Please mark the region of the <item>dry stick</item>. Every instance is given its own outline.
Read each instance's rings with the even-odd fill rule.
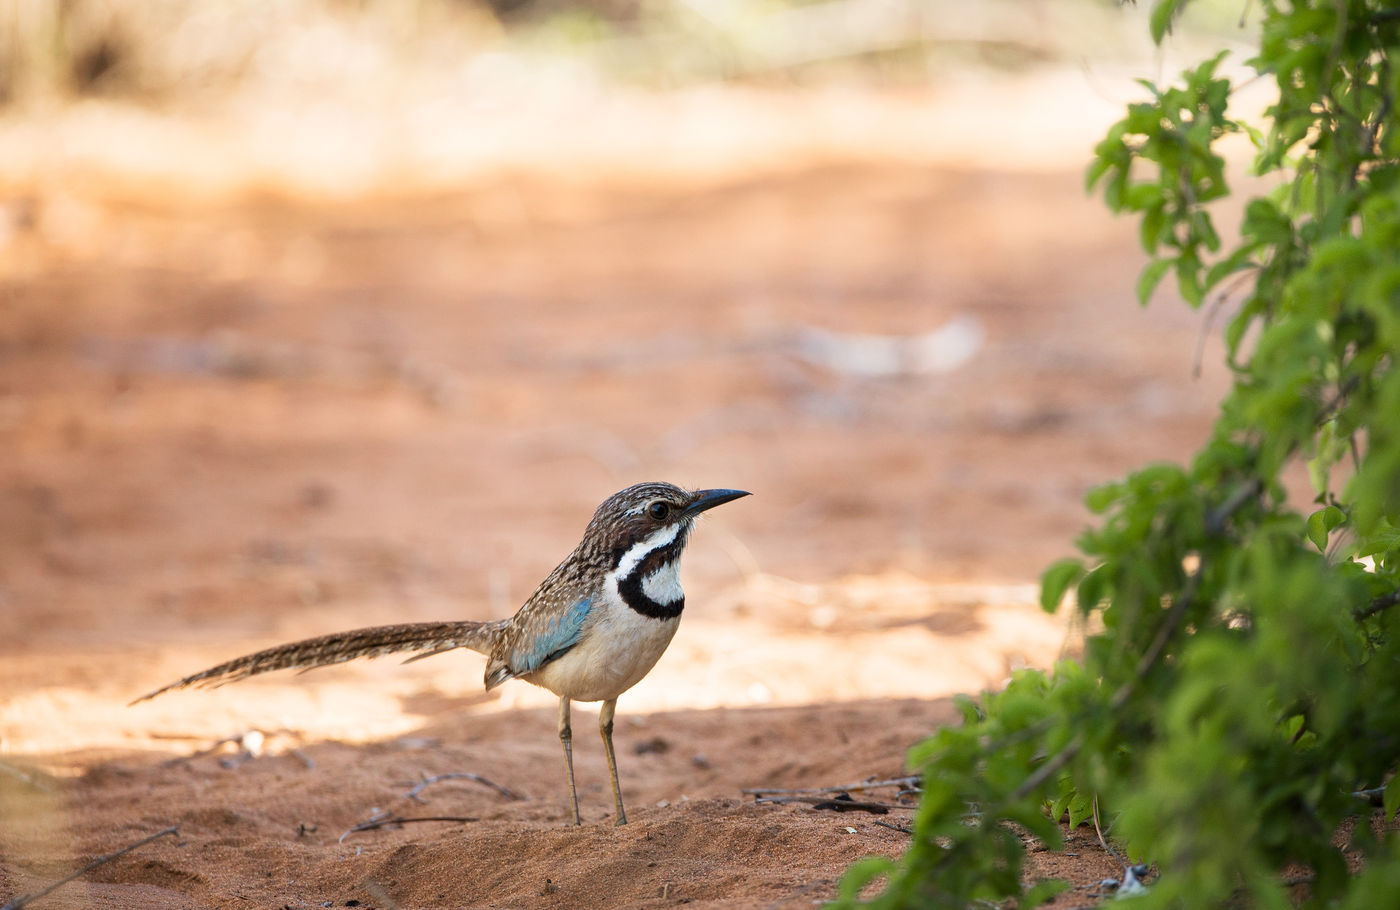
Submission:
[[[48,784],[38,772],[31,772],[21,768],[4,762],[0,762],[0,772],[13,776],[25,785],[35,790],[46,792],[51,792],[54,788]]]
[[[1400,604],[1400,588],[1387,594],[1379,596],[1370,602],[1366,607],[1357,609],[1353,614],[1356,619],[1364,619]]]
[[[360,823],[349,829],[340,836],[338,843],[342,843],[346,837],[353,833],[381,828],[390,825],[426,822],[452,822],[465,823],[479,821],[474,817],[450,816],[406,817],[390,814],[383,814]]]
[[[517,800],[525,799],[522,795],[515,792],[506,787],[496,783],[481,775],[467,772],[454,772],[436,775],[429,777],[425,775],[420,782],[405,794],[405,798],[412,799],[420,803],[425,801],[418,798],[419,794],[429,786],[440,781],[455,779],[468,779],[493,789],[508,799]]]
[[[835,793],[895,786],[906,787],[920,782],[922,777],[915,775],[900,778],[845,785],[808,788],[785,789],[781,788],[752,788],[740,790],[743,795],[778,794],[798,794]]]
[[[823,797],[791,795],[793,796],[761,797],[755,798],[755,804],[765,803],[780,804],[801,803],[810,804],[823,809],[831,809],[837,811],[865,811],[882,814],[892,809],[914,811],[918,806],[848,800]]]
[[[1097,794],[1095,792],[1092,803],[1092,817],[1095,829],[1101,845],[1114,859],[1120,866],[1124,864],[1114,849],[1108,843],[1100,826],[1100,817],[1098,803]]]
[[[875,820],[873,824],[910,835],[914,832],[911,828],[891,823],[881,820]]]
[[[1360,383],[1359,377],[1354,375],[1349,377],[1339,385],[1334,396],[1323,406],[1319,412],[1316,424],[1319,428],[1329,420],[1339,408],[1345,405],[1350,394],[1357,388]]]
[[[45,888],[37,892],[15,898],[4,905],[0,910],[17,910],[51,893],[60,887],[76,879],[90,871],[161,837],[172,835],[178,836],[178,826],[173,826],[150,835],[115,852],[98,858],[87,865]]]
[[[1250,271],[1258,272],[1260,267],[1256,265],[1238,275],[1223,289],[1216,294],[1212,302],[1207,305],[1202,325],[1196,339],[1196,346],[1193,355],[1192,378],[1200,379],[1206,339],[1225,303],[1246,280],[1251,277]]]

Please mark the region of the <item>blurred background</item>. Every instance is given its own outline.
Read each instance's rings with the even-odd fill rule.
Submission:
[[[1148,460],[1185,457],[1205,434],[1226,381],[1211,328],[1164,290],[1145,312],[1132,301],[1142,257],[1133,223],[1114,221],[1082,186],[1091,147],[1143,87],[1228,46],[1238,75],[1252,33],[1238,3],[1195,2],[1163,50],[1150,45],[1144,7],[1088,0],[310,0],[8,0],[0,9],[0,753],[53,756],[96,749],[226,733],[229,716],[266,719],[271,697],[284,724],[322,735],[368,738],[413,727],[415,693],[476,697],[479,669],[466,658],[344,670],[113,710],[154,685],[273,642],[382,622],[509,615],[574,544],[594,507],[611,492],[643,478],[754,491],[705,521],[687,555],[688,621],[659,669],[626,700],[633,711],[933,696],[978,689],[1061,653],[1066,627],[1037,609],[1035,580],[1085,525],[1084,491]],[[551,697],[520,686],[481,708],[546,705]]]

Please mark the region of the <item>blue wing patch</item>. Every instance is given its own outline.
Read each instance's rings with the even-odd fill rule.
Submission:
[[[531,640],[520,644],[511,654],[508,663],[514,675],[522,675],[536,670],[560,656],[578,643],[582,636],[584,624],[591,610],[591,598],[582,598],[573,603],[561,614],[543,627],[542,631]]]

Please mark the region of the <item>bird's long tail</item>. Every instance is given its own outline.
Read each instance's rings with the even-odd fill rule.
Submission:
[[[186,677],[135,699],[131,705],[150,699],[169,691],[193,686],[215,687],[255,675],[282,669],[308,670],[361,658],[372,658],[392,653],[421,652],[411,660],[462,647],[488,654],[494,645],[506,621],[456,621],[415,623],[374,627],[327,635],[286,644],[240,657]]]

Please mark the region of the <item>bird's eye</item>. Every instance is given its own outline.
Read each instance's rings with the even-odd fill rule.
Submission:
[[[666,502],[660,501],[656,501],[649,506],[647,511],[652,518],[659,521],[665,519],[668,515],[670,511],[670,507]]]

